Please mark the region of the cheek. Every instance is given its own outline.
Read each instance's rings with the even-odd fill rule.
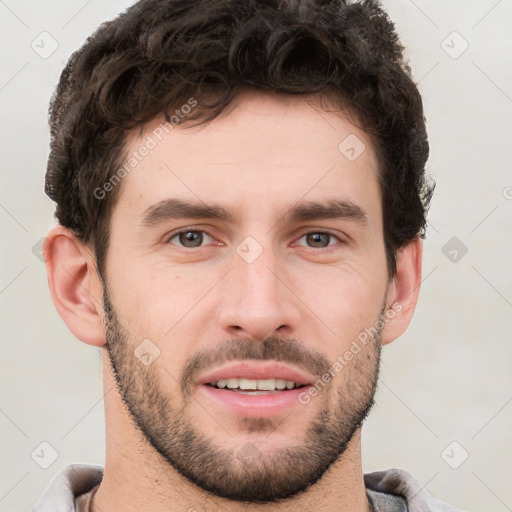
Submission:
[[[343,349],[362,331],[375,323],[381,310],[385,295],[386,281],[382,274],[377,272],[365,272],[360,268],[348,264],[343,266],[324,268],[316,272],[309,272],[307,279],[296,279],[297,294],[318,318],[319,323],[325,327],[325,334],[318,338],[327,340],[326,353],[332,354]]]
[[[130,271],[120,271],[116,277],[117,301],[120,316],[125,319],[127,330],[134,335],[162,340],[162,343],[177,333],[183,333],[183,327],[189,323],[189,316],[197,307],[207,291],[213,288],[218,279],[214,270],[206,271],[204,267],[179,268],[175,265],[165,264],[160,264],[149,266],[141,264]]]

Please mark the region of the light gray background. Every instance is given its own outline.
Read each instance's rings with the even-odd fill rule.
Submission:
[[[424,257],[424,277],[417,312],[406,335],[384,349],[382,375],[376,406],[363,431],[364,471],[396,467],[407,469],[434,495],[465,510],[492,512],[512,510],[511,462],[512,378],[512,268],[512,176],[510,160],[512,141],[512,0],[481,0],[477,1],[387,0],[384,4],[398,28],[409,55],[413,72],[424,98],[431,146],[428,170],[437,181]],[[49,99],[64,63],[100,23],[123,11],[132,1],[0,0],[0,104],[2,114],[0,220],[2,232],[0,307],[2,321],[0,423],[1,435],[0,512],[29,510],[57,471],[71,462],[103,464],[105,446],[101,372],[98,350],[75,340],[54,309],[47,286],[45,269],[37,254],[37,244],[52,225],[53,203],[42,193],[49,139],[46,116]],[[30,45],[48,53],[53,41],[41,32],[46,31],[58,42],[57,51],[43,59]],[[38,464],[52,462],[52,449],[40,443],[48,442],[59,455],[46,470]]]

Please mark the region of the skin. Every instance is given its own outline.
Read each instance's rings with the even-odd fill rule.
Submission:
[[[308,432],[324,411],[325,424],[337,429],[336,419],[349,418],[359,398],[371,405],[372,379],[377,376],[379,348],[400,336],[409,325],[417,300],[421,278],[422,240],[416,239],[398,252],[397,275],[389,282],[384,247],[380,192],[377,180],[378,163],[368,136],[351,122],[344,111],[326,112],[313,99],[245,92],[229,111],[205,126],[171,131],[123,180],[120,195],[113,212],[106,272],[110,304],[119,328],[116,332],[104,310],[104,292],[92,251],[61,225],[49,232],[45,245],[49,285],[57,310],[75,336],[87,344],[102,348],[107,446],[104,477],[94,498],[93,511],[110,512],[115,510],[170,511],[308,510],[327,511],[368,510],[361,463],[360,425],[350,435],[341,454],[328,463],[319,480],[281,501],[248,504],[213,495],[183,476],[164,458],[169,432],[163,429],[162,452],[156,449],[128,409],[132,404],[150,432],[178,417],[208,439],[210,449],[228,454],[234,477],[244,471],[250,479],[260,470],[275,467],[274,453],[306,446]],[[332,365],[365,328],[373,326],[381,313],[398,304],[400,308],[373,339],[306,405],[297,402],[288,413],[256,420],[241,417],[200,393],[194,381],[185,389],[179,384],[191,358],[204,351],[216,355],[229,341],[238,340],[238,347],[251,347],[259,354],[265,340],[290,340],[290,346],[300,346]],[[220,204],[239,215],[234,223],[210,219],[172,219],[149,227],[141,220],[145,210],[169,197]],[[346,218],[287,223],[283,212],[302,200],[322,202],[341,198],[353,202],[367,214],[365,223]],[[185,248],[172,234],[180,228],[207,231],[201,248]],[[148,367],[131,355],[143,339],[150,339],[161,353]],[[355,134],[367,148],[352,162],[337,149],[349,134]],[[263,252],[249,264],[235,250],[248,235],[257,241]],[[127,139],[127,152],[136,151],[162,120],[156,120]],[[261,465],[243,466],[235,454],[249,443],[258,449]],[[155,403],[167,403],[169,416],[157,417],[151,400],[144,400],[149,389],[156,390]],[[321,231],[335,235],[328,240],[330,252],[304,235]],[[288,366],[310,371],[306,358]],[[110,358],[117,359],[121,390]],[[351,407],[339,410],[340,397]],[[276,469],[276,481],[287,477]]]

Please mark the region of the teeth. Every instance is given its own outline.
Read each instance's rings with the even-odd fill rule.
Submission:
[[[276,389],[285,389],[286,387],[286,383],[287,381],[283,379],[276,379]]]
[[[229,378],[219,380],[214,384],[219,388],[237,389],[246,390],[258,390],[269,391],[289,389],[289,390],[299,386],[295,382],[282,379],[258,379],[260,380],[241,378]]]
[[[239,380],[239,379],[234,378],[230,378],[226,380],[226,384],[228,388],[233,389],[238,388]]]
[[[276,383],[276,379],[267,379],[263,380],[258,380],[257,383],[257,389],[260,390],[273,390],[276,388],[275,383]]]
[[[241,378],[240,380],[239,378],[239,383],[238,387],[241,389],[246,390],[253,389],[257,389],[257,381],[255,380],[251,380],[243,378]]]

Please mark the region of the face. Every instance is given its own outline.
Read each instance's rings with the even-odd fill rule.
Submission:
[[[373,403],[379,364],[380,338],[388,285],[376,160],[369,139],[340,112],[328,114],[299,98],[245,93],[230,113],[194,129],[176,128],[160,141],[153,134],[159,123],[148,125],[144,134],[131,136],[127,144],[131,155],[151,137],[158,142],[125,178],[112,218],[104,294],[107,347],[121,396],[135,424],[164,461],[196,485],[218,496],[249,502],[270,502],[295,495],[319,479],[343,454]],[[363,338],[370,328],[377,335]]]

